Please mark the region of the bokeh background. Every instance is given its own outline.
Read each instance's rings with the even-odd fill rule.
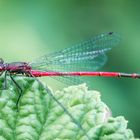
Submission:
[[[108,53],[108,63],[100,70],[105,71],[137,72],[140,73],[140,66],[139,62],[140,58],[140,14],[139,16],[140,8],[140,1],[138,0],[75,0],[26,0],[22,1],[16,0],[0,0],[0,55],[6,62],[19,61],[31,61],[36,58],[45,54],[53,52],[70,46],[87,38],[104,32],[113,31],[117,32],[121,34],[122,39],[119,45]],[[136,137],[140,137],[140,100],[140,79],[110,78],[94,77],[88,79],[93,89],[97,90],[101,92],[102,100],[109,106],[112,111],[113,116],[123,115],[129,121],[128,126],[133,130]],[[54,90],[61,88],[60,83],[48,81],[50,85]]]

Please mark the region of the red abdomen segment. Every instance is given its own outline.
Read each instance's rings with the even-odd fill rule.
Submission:
[[[36,77],[51,76],[97,76],[112,77],[123,77],[136,78],[140,78],[140,74],[133,73],[133,74],[124,73],[114,72],[55,72],[49,71],[51,72],[45,72],[41,71],[31,70],[32,75]]]

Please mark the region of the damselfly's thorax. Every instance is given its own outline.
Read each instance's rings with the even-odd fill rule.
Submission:
[[[27,71],[31,70],[31,67],[27,64],[29,63],[23,62],[13,62],[11,63],[4,63],[3,66],[5,70],[13,72]]]
[[[8,71],[10,75],[20,75],[31,76],[30,71],[31,71],[31,67],[28,63],[24,62],[19,62],[5,63],[4,62],[2,58],[0,58],[0,76],[3,72],[7,72],[5,74],[5,76]]]

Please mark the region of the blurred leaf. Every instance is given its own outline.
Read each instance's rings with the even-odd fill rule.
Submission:
[[[23,90],[23,94],[20,100],[19,106],[19,110],[17,113],[16,107],[16,103],[19,93],[17,87],[13,84],[11,80],[8,80],[8,90],[0,90],[0,139],[3,140],[7,139],[14,140],[14,139],[21,140],[27,140],[25,139],[34,140],[38,139],[43,140],[52,140],[56,139],[63,140],[69,140],[73,139],[78,140],[94,139],[109,140],[129,140],[135,139],[131,130],[127,129],[127,121],[123,117],[119,117],[115,118],[110,117],[110,112],[106,104],[102,102],[100,98],[100,94],[96,91],[88,90],[85,84],[74,86],[69,87],[56,92],[52,94],[62,103],[65,108],[67,108],[72,116],[76,120],[75,123],[72,119],[59,105],[46,91],[37,81],[32,78],[15,77],[15,79],[20,86]],[[1,77],[1,88],[4,79]]]

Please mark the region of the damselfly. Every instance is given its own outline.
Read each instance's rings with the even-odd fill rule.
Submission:
[[[20,92],[19,96],[17,100],[17,108],[22,92],[22,90],[20,86],[16,81],[12,75],[21,76],[34,77],[42,86],[42,84],[36,77],[48,76],[55,77],[60,77],[64,78],[69,79],[72,77],[81,76],[98,76],[119,77],[125,77],[136,78],[140,78],[140,74],[132,73],[134,74],[115,72],[107,72],[95,71],[98,69],[103,66],[106,62],[107,58],[106,56],[106,52],[110,50],[120,42],[120,37],[118,33],[112,32],[108,32],[110,33],[104,33],[83,42],[74,46],[65,49],[49,55],[46,55],[37,59],[36,61],[30,63],[28,62],[19,62],[5,63],[1,58],[0,65],[0,69],[1,75],[4,71],[5,73],[4,87],[6,87],[6,81],[7,73],[11,78],[11,79],[16,85],[20,90]],[[56,99],[48,88],[46,88],[46,90],[49,94],[64,110],[78,126],[81,129],[86,133],[80,124],[78,124],[71,114],[68,111],[60,102]],[[70,81],[72,80],[67,80]],[[89,139],[88,135],[87,136]]]

